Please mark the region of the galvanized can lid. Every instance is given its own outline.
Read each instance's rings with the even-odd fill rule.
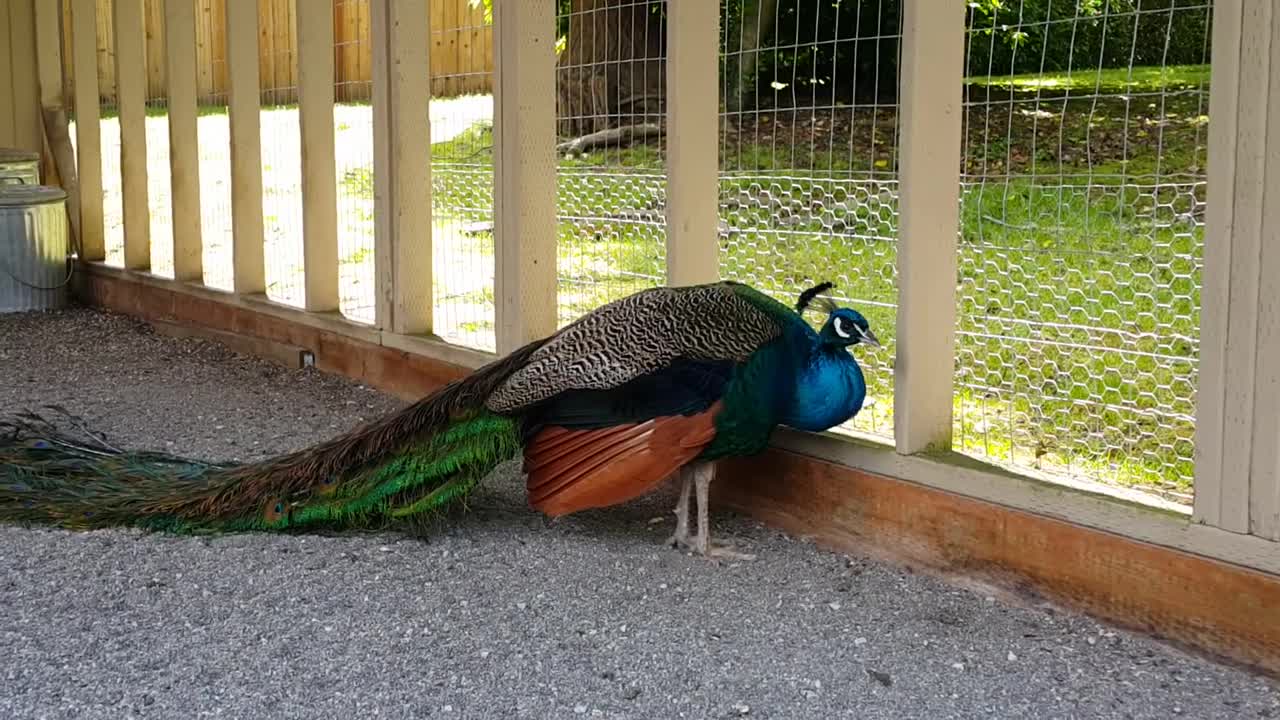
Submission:
[[[0,163],[29,162],[39,162],[39,154],[34,152],[21,149],[0,147]]]
[[[66,201],[67,196],[66,191],[58,187],[23,184],[8,184],[0,183],[0,207],[14,207],[40,205]]]

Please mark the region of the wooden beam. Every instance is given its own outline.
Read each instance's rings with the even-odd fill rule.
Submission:
[[[97,60],[96,13],[97,0],[71,0],[72,63],[74,75],[74,110],[77,144],[77,171],[79,187],[80,227],[80,245],[84,260],[97,261],[105,258],[102,163],[100,131],[100,105]]]
[[[332,12],[317,12],[311,0],[296,0],[299,110],[302,173],[305,309],[312,311],[336,311],[339,307],[339,275],[334,107],[334,17]]]
[[[496,37],[494,150],[495,154],[495,253],[496,343],[499,354],[505,354],[533,340],[551,335],[557,328],[557,265],[555,83],[555,3],[551,0],[521,0],[517,2],[499,1],[494,5],[494,25]]]
[[[719,79],[718,44],[708,38],[719,38],[719,5],[701,0],[670,0],[667,12],[668,44],[667,71],[667,175],[666,210],[667,282],[671,285],[689,285],[713,282],[719,278],[719,194],[718,115]]]
[[[12,93],[1,101],[12,104],[14,147],[39,153],[43,150],[43,139],[37,54],[35,39],[36,30],[34,9],[31,0],[9,0],[9,24],[8,49],[12,66]]]
[[[174,275],[176,280],[190,282],[203,282],[203,255],[197,96],[196,8],[192,0],[165,0],[166,66],[172,206]]]
[[[60,2],[41,2],[37,0],[34,2],[35,18],[35,44],[39,77],[40,104],[42,108],[62,107],[64,103],[62,94],[63,82],[62,43],[59,29],[60,21]]]
[[[1272,6],[1269,27],[1269,54],[1258,63],[1269,69],[1266,109],[1266,131],[1264,176],[1259,261],[1253,270],[1257,275],[1255,375],[1253,384],[1252,455],[1249,471],[1249,532],[1273,540],[1280,540],[1280,283],[1280,243],[1276,240],[1280,229],[1280,107],[1276,106],[1280,98],[1280,13]]]
[[[904,9],[901,82],[899,239],[898,262],[899,284],[895,370],[894,425],[897,450],[904,454],[951,449],[956,308],[956,245],[959,217],[959,169],[960,165],[965,24],[965,0],[905,0]]]
[[[144,0],[115,0],[113,22],[117,99],[121,146],[120,154],[124,243],[124,266],[129,269],[149,270],[151,261],[150,234],[150,214],[147,169],[146,128],[146,40],[144,28]]]
[[[258,0],[226,0],[226,51],[229,86],[228,103],[230,134],[233,279],[233,289],[237,294],[265,294],[265,248],[260,123],[260,98],[258,50]]]
[[[15,71],[11,53],[7,45],[11,42],[11,28],[9,8],[0,4],[0,42],[6,43],[0,54],[0,97],[3,101],[0,105],[0,146],[11,147],[17,145],[15,130],[15,107],[11,100],[14,96]]]
[[[430,122],[429,10],[426,0],[375,0],[373,4],[374,85],[375,213],[382,221],[375,227],[376,307],[377,324],[396,333],[416,335],[431,334],[433,319],[433,275]]]

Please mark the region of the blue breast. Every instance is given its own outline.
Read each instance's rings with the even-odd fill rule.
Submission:
[[[845,349],[821,348],[815,351],[798,378],[792,400],[781,423],[797,429],[815,432],[825,431],[852,418],[861,408],[866,396],[866,385],[862,371],[854,358]]]

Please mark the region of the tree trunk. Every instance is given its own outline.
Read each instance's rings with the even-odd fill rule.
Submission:
[[[747,0],[744,7],[739,38],[729,38],[729,45],[737,51],[728,58],[726,81],[732,89],[728,102],[728,109],[733,113],[747,107],[754,107],[758,82],[755,76],[762,48],[772,39],[778,8],[778,0]]]
[[[610,128],[641,123],[661,122],[665,92],[665,17],[659,10],[665,7],[665,0],[572,0],[566,46],[558,62],[557,95],[558,132],[565,137],[575,137]]]

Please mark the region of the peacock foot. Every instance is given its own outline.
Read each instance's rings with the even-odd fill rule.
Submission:
[[[664,543],[669,546],[700,555],[704,557],[728,561],[752,561],[756,559],[756,555],[736,551],[731,544],[706,540],[700,536],[694,538],[688,534],[687,529],[682,533],[678,530]]]

